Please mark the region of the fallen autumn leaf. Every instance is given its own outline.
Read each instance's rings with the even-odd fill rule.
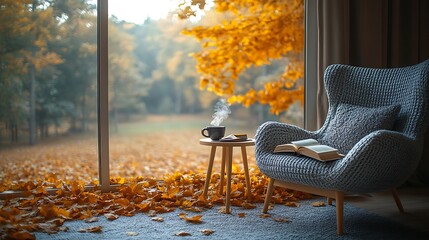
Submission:
[[[136,236],[140,234],[137,232],[127,232],[127,234],[126,232],[127,236]]]
[[[91,226],[93,227],[81,228],[77,231],[82,233],[84,232],[93,233],[101,232],[102,230],[102,226]]]
[[[183,231],[176,233],[175,236],[191,236],[191,234],[187,232]]]
[[[200,230],[203,234],[204,235],[205,235],[207,236],[212,234],[216,231],[209,229],[202,229],[204,230]]]
[[[315,201],[317,202],[313,202],[312,201],[311,206],[316,207],[321,207],[325,206],[325,203],[322,201]]]

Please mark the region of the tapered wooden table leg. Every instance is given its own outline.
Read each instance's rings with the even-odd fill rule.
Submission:
[[[226,189],[225,208],[225,213],[231,213],[230,204],[231,189],[232,171],[232,154],[233,148],[228,146],[227,148],[226,146],[226,164],[227,178]]]
[[[207,198],[207,194],[210,183],[212,170],[213,166],[214,159],[216,150],[216,146],[212,146],[210,155],[208,167],[207,171],[205,184],[203,194],[204,198]]]
[[[207,197],[210,182],[216,147],[222,147],[222,158],[220,179],[219,194],[222,195],[225,181],[225,168],[226,170],[226,183],[225,210],[226,214],[231,212],[231,203],[230,199],[231,195],[232,168],[232,163],[233,147],[241,147],[246,184],[246,194],[248,199],[251,199],[251,184],[248,166],[247,157],[246,146],[255,146],[255,140],[250,138],[244,141],[231,142],[212,140],[209,138],[204,138],[199,140],[201,145],[212,146],[211,150],[205,185],[203,192],[204,197]]]
[[[221,169],[220,180],[219,195],[222,195],[223,193],[224,180],[225,174],[225,167],[226,161],[225,163],[226,155],[226,148],[228,147],[222,147],[222,152]]]
[[[245,146],[241,146],[242,158],[243,162],[243,166],[245,174],[246,185],[247,199],[250,200],[251,198],[251,186],[249,172],[247,159],[247,155],[246,148]]]

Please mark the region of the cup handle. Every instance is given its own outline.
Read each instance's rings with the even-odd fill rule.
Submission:
[[[205,137],[209,137],[208,134],[208,130],[209,129],[205,128],[201,130],[201,134]],[[207,135],[206,136],[205,131],[207,131]]]

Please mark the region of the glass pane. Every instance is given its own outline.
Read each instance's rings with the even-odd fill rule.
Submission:
[[[177,171],[205,172],[210,149],[199,144],[199,139],[203,138],[200,130],[211,124],[216,104],[223,99],[212,92],[200,89],[200,73],[196,70],[197,62],[188,54],[201,51],[202,44],[196,38],[184,35],[182,30],[199,25],[206,25],[222,21],[219,16],[214,15],[213,8],[202,15],[186,20],[179,20],[172,10],[176,10],[179,1],[169,1],[109,0],[110,23],[109,28],[109,64],[110,160],[111,178],[119,177],[116,182],[126,178],[139,176],[159,178]],[[220,124],[226,126],[226,135],[244,133],[250,137],[254,137],[257,127],[266,120],[273,120],[291,123],[299,126],[303,126],[303,108],[298,98],[294,100],[288,110],[278,115],[270,113],[270,107],[256,103],[247,108],[239,104],[235,104],[229,107],[230,112]],[[281,74],[291,61],[291,57],[286,57],[271,61],[271,64],[259,67],[251,67],[242,73],[236,85],[236,93],[244,93],[251,87],[257,89]],[[234,157],[237,161],[237,167],[241,169],[240,150],[234,150]],[[255,163],[253,149],[248,149],[249,163],[252,167]],[[302,60],[302,48],[293,57]],[[302,75],[294,86],[303,86]],[[220,170],[220,163],[215,162],[214,171]],[[220,161],[220,156],[216,156],[216,161]]]
[[[61,180],[78,180],[87,184],[98,181],[97,118],[96,82],[97,66],[96,15],[95,6],[83,1],[31,1],[16,0],[18,1],[1,1],[0,6],[0,167],[0,191],[9,190],[22,190],[32,185],[23,182],[30,182],[58,188]]]

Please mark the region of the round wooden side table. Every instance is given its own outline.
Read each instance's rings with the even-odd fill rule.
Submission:
[[[199,140],[201,145],[211,146],[211,151],[209,161],[204,189],[203,194],[206,199],[207,195],[208,189],[210,182],[211,176],[216,149],[218,147],[222,147],[222,160],[221,167],[220,190],[220,194],[223,194],[223,189],[225,169],[226,166],[226,170],[227,179],[226,186],[226,192],[225,203],[226,213],[230,213],[230,205],[231,183],[232,167],[232,163],[233,147],[241,147],[241,150],[243,162],[243,166],[245,174],[247,198],[250,199],[251,195],[250,180],[248,165],[247,161],[247,157],[246,146],[255,146],[255,140],[250,138],[245,141],[225,142],[212,140],[209,138],[204,138]]]

